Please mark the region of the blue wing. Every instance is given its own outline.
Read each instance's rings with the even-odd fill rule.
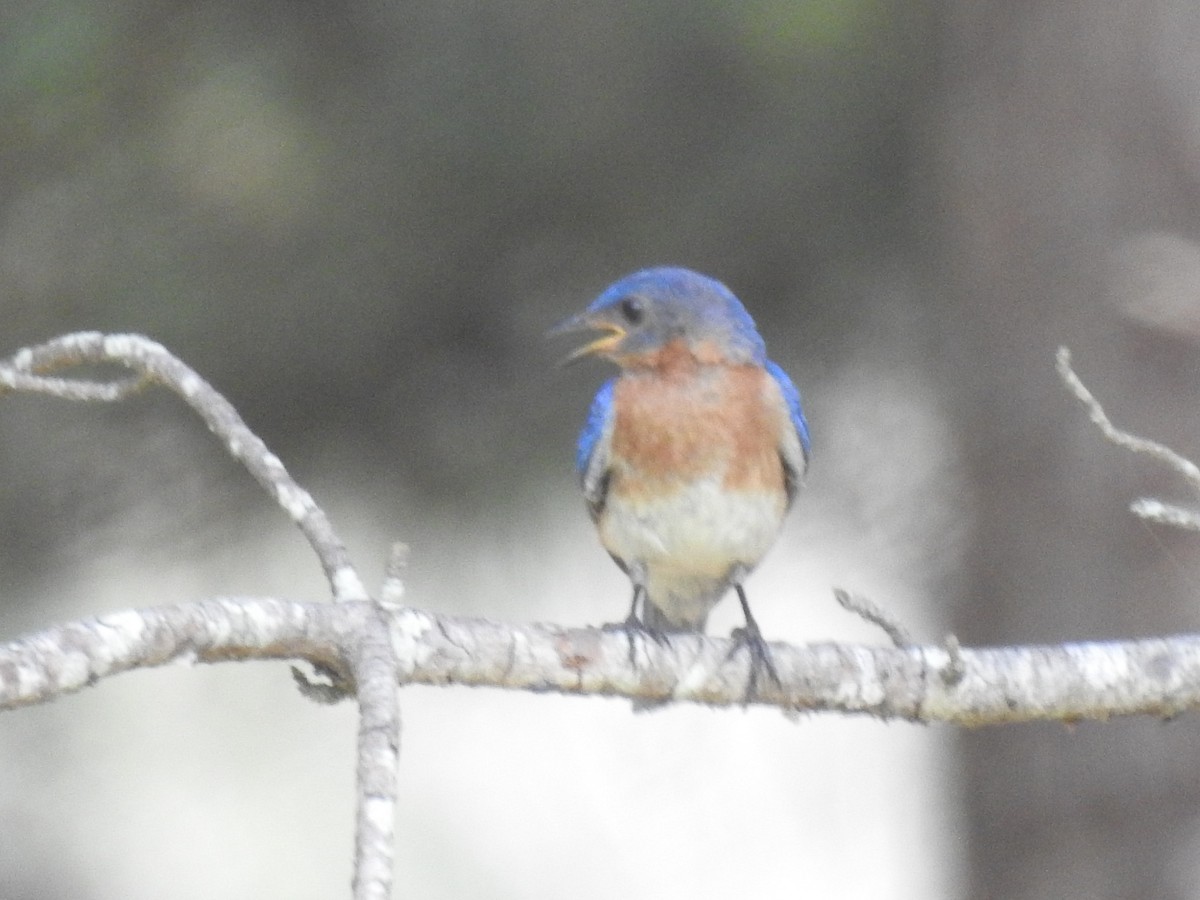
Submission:
[[[785,483],[788,505],[793,502],[801,484],[809,459],[811,447],[807,422],[803,413],[800,395],[797,389],[785,372],[772,361],[768,360],[764,364],[766,370],[776,382],[786,406],[795,437],[788,435],[781,441],[779,448],[780,457],[785,469]]]
[[[808,425],[803,412],[800,393],[784,370],[772,361],[766,360],[765,368],[778,384],[788,408],[790,418],[798,437],[803,450],[805,461],[807,461],[811,453],[811,446]]]
[[[586,501],[593,519],[598,518],[603,508],[608,484],[608,461],[612,419],[612,401],[616,378],[604,383],[593,400],[584,427],[579,436],[576,457],[576,468],[581,480]]]
[[[599,390],[592,402],[587,419],[578,439],[576,458],[576,469],[581,477],[586,474],[592,456],[605,430],[610,413],[615,382],[615,378],[607,381]]]

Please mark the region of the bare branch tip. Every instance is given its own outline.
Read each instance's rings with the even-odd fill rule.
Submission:
[[[1108,441],[1131,452],[1145,454],[1158,459],[1173,469],[1190,483],[1195,489],[1200,489],[1200,468],[1193,462],[1165,445],[1115,427],[1100,403],[1070,366],[1070,351],[1064,346],[1059,348],[1057,356],[1058,370],[1065,384],[1085,407],[1093,423],[1097,426]]]
[[[961,682],[965,676],[965,663],[963,658],[961,645],[956,635],[948,633],[943,642],[943,646],[949,658],[946,666],[942,668],[939,674],[944,684],[949,687],[953,687]]]
[[[395,608],[401,605],[405,591],[403,580],[403,576],[407,568],[410,549],[408,545],[402,542],[395,542],[391,546],[382,587],[380,602],[389,607]]]
[[[1132,502],[1129,508],[1131,513],[1145,520],[1193,531],[1200,531],[1200,511],[1189,509],[1153,498],[1142,497]]]
[[[833,592],[836,600],[843,608],[868,622],[882,629],[896,647],[901,649],[912,646],[914,642],[908,631],[891,615],[865,596],[854,594],[844,589],[835,587]]]

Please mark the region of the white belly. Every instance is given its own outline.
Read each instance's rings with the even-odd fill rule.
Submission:
[[[713,477],[674,487],[672,492],[661,498],[622,497],[619,489],[610,490],[599,525],[601,540],[608,551],[624,563],[631,574],[642,573],[649,599],[674,625],[702,624],[707,614],[732,584],[732,580],[753,568],[775,541],[785,510],[783,498],[773,491],[728,493],[720,488],[720,481]]]

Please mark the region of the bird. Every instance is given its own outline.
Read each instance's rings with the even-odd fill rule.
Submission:
[[[604,382],[595,396],[578,439],[575,465],[587,508],[604,548],[633,584],[633,598],[625,621],[616,625],[629,633],[631,659],[635,632],[645,633],[661,644],[673,633],[704,632],[709,613],[732,588],[739,599],[746,625],[734,631],[734,653],[744,645],[752,656],[746,700],[755,695],[760,670],[779,683],[769,650],[749,606],[743,582],[772,546],[803,482],[812,448],[799,392],[784,370],[770,360],[752,317],[730,289],[716,279],[682,267],[662,266],[640,270],[611,283],[584,311],[554,326],[552,334],[586,331],[600,335],[567,355],[564,365],[595,356],[617,364],[618,374]]]

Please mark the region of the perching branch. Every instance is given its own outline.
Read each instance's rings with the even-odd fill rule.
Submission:
[[[626,635],[599,629],[564,629],[551,625],[514,625],[405,608],[392,610],[377,619],[378,606],[369,602],[310,604],[275,599],[230,597],[177,606],[114,613],[57,626],[0,647],[0,710],[41,702],[82,689],[123,671],[180,662],[211,663],[252,658],[300,660],[340,672],[364,633],[375,633],[394,677],[402,684],[486,686],[535,692],[678,701],[735,707],[743,705],[749,666],[744,653],[729,658],[730,640],[683,634],[664,644],[639,639],[631,662]],[[938,646],[871,646],[824,643],[795,646],[778,642],[769,645],[783,686],[761,683],[756,703],[794,711],[866,714],[881,718],[973,726],[1037,720],[1098,720],[1139,713],[1165,717],[1200,707],[1200,635],[1134,641],[951,650]],[[375,823],[393,800],[374,793],[359,815]],[[369,742],[388,764],[395,764],[395,746],[385,740]],[[364,715],[361,730],[374,732],[373,721]]]
[[[354,893],[356,900],[390,897],[399,738],[398,687],[407,684],[458,685],[733,706],[745,703],[750,660],[726,639],[673,634],[669,641],[634,640],[608,630],[508,624],[439,615],[402,606],[405,547],[396,546],[379,600],[372,600],[323,512],[220,394],[159,344],[137,335],[80,333],[21,351],[0,366],[0,391],[37,392],[68,399],[113,402],[157,381],[183,397],[302,530],[323,565],[337,604],[306,604],[277,599],[236,597],[113,613],[53,627],[0,646],[0,710],[44,702],[131,669],[183,662],[213,663],[249,659],[308,661],[328,683],[298,677],[307,694],[329,701],[353,691],[359,704],[358,791]],[[951,636],[943,646],[917,646],[900,625],[869,601],[846,594],[847,607],[883,628],[896,646],[876,647],[837,644],[769,645],[781,682],[759,684],[755,703],[788,711],[828,711],[974,726],[1020,721],[1097,719],[1141,713],[1165,717],[1200,707],[1200,636],[1054,646],[965,649]],[[1200,468],[1165,447],[1116,430],[1072,370],[1066,349],[1059,352],[1059,372],[1111,441],[1164,460],[1200,489]],[[100,363],[123,365],[135,376],[110,381],[66,378],[50,374],[74,365]],[[1186,515],[1188,527],[1200,527],[1192,513],[1143,499],[1134,508],[1165,522]]]

